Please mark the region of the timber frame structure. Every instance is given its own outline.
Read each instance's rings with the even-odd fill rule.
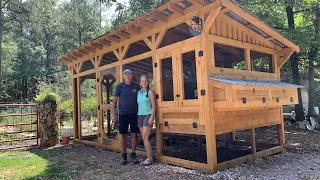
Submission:
[[[114,140],[107,138],[110,132],[111,88],[113,83],[123,81],[122,73],[124,68],[131,68],[137,75],[146,74],[153,79],[154,89],[157,95],[156,138],[156,157],[159,161],[198,170],[213,172],[250,160],[283,151],[285,141],[282,111],[282,105],[298,103],[297,86],[280,82],[280,68],[294,51],[298,52],[300,48],[233,0],[171,0],[128,23],[89,42],[77,49],[59,57],[58,61],[67,65],[72,78],[72,88],[74,136],[75,142],[104,147],[110,150],[120,151],[119,139],[118,135]],[[164,155],[163,133],[187,134],[200,135],[205,138],[206,143],[202,150],[206,151],[206,164]],[[87,141],[82,137],[81,124],[81,117],[80,86],[84,79],[96,79],[98,129],[97,142]],[[249,143],[251,150],[251,154],[225,162],[217,163],[217,148],[222,143],[217,143],[216,135],[224,134],[233,137],[235,131],[250,130],[251,139]],[[278,144],[273,147],[258,151],[255,136],[255,128],[262,127],[276,124],[278,131]],[[106,133],[103,122],[104,112],[108,114],[108,133]],[[268,59],[268,63],[264,63],[263,67],[254,64],[255,60]],[[107,89],[108,95],[106,99],[102,98],[104,85]],[[146,154],[142,151],[137,151],[141,156]],[[191,31],[199,33],[196,37]]]

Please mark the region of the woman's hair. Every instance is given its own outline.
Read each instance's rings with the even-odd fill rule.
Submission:
[[[140,78],[140,82],[141,82],[141,78],[146,78],[146,79],[148,83],[147,88],[147,92],[146,97],[149,97],[149,79],[146,75],[142,75]]]

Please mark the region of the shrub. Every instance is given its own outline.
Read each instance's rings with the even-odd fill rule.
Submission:
[[[36,98],[34,98],[36,102],[46,103],[47,102],[54,102],[52,101],[57,102],[58,100],[58,95],[55,93],[48,90],[42,90],[44,91],[40,91],[37,95]]]

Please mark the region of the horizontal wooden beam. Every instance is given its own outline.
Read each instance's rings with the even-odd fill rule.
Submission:
[[[222,37],[214,35],[209,35],[209,39],[216,43],[217,43],[234,47],[245,48],[250,48],[252,50],[259,52],[261,52],[269,54],[273,54],[277,51],[276,50],[269,48],[264,47],[252,44],[239,41]]]
[[[278,146],[276,147],[275,147],[261,151],[255,153],[257,154],[252,154],[248,155],[238,158],[224,162],[218,164],[217,166],[217,170],[223,170],[229,167],[244,163],[255,159],[267,156],[278,153],[284,150],[282,146]]]

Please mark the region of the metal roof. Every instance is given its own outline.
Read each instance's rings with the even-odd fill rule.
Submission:
[[[288,87],[297,88],[301,88],[304,86],[298,85],[287,83],[281,82],[263,81],[244,80],[234,79],[218,78],[210,77],[208,78],[211,80],[213,80],[230,84],[237,85],[241,85],[258,86],[273,86]]]

